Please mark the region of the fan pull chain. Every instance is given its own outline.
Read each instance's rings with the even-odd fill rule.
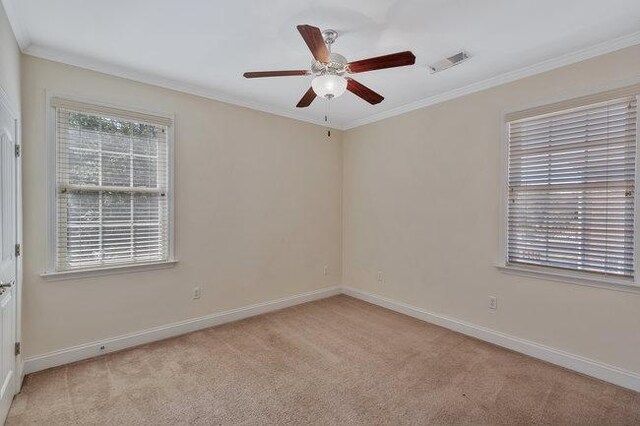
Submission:
[[[327,136],[330,137],[331,137],[331,130],[329,127],[329,119],[328,119],[330,111],[330,103],[331,99],[329,98],[328,97],[326,104],[326,110],[324,120],[327,125]]]

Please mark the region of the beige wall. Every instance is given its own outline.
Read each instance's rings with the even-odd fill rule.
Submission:
[[[635,47],[341,133],[336,131],[329,140],[320,127],[27,56],[21,61],[24,128],[25,284],[23,338],[27,357],[130,332],[334,285],[343,284],[636,372],[640,372],[640,294],[509,275],[499,272],[494,266],[498,259],[501,115],[506,110],[622,85],[640,78],[640,47]],[[180,263],[172,269],[52,282],[39,277],[46,267],[46,181],[45,94],[46,89],[80,95],[112,103],[176,113],[176,250]],[[499,309],[491,312],[487,307],[489,294],[498,296]],[[191,301],[191,289],[201,287],[202,299]],[[386,282],[378,285],[375,272],[383,270]],[[329,265],[329,277],[322,276],[323,264]]]
[[[0,87],[4,90],[12,104],[12,108],[19,112],[20,110],[20,51],[3,7],[0,3]]]
[[[636,372],[640,374],[640,294],[509,275],[499,272],[494,266],[498,259],[500,211],[499,202],[501,139],[501,119],[503,111],[566,96],[575,96],[640,79],[640,45],[600,57],[348,131],[343,137],[343,275],[343,284],[413,305],[432,312],[456,318]],[[488,310],[489,295],[498,296],[498,311]],[[385,284],[377,284],[376,274],[379,269],[384,272]]]
[[[333,132],[329,140],[321,127],[36,58],[24,55],[22,63],[22,82],[24,134],[24,203],[25,213],[23,342],[27,358],[48,352],[126,333],[340,284],[341,274],[341,132]],[[102,100],[109,103],[175,113],[175,212],[177,266],[170,269],[61,281],[47,281],[39,276],[46,269],[47,183],[47,152],[45,132],[45,89]],[[201,299],[192,301],[191,292],[196,285],[202,289]],[[322,275],[325,263],[329,268],[329,276]]]

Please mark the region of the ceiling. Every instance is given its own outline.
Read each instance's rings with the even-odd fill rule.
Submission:
[[[460,0],[188,0],[2,0],[23,52],[308,121],[322,122],[326,106],[324,100],[316,99],[308,109],[297,109],[295,105],[309,87],[311,76],[246,80],[242,76],[243,71],[302,69],[310,67],[311,56],[295,25],[306,24],[338,30],[339,36],[332,49],[351,61],[411,49],[417,57],[415,66],[377,71],[355,75],[356,79],[384,96],[383,103],[373,106],[349,93],[331,102],[330,119],[335,128],[349,128],[449,98],[635,44],[640,43],[640,0]],[[459,66],[435,75],[428,73],[427,65],[462,50],[468,51],[473,58]]]

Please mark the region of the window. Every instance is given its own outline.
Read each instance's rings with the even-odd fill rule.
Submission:
[[[507,117],[508,131],[508,195],[506,249],[507,264],[562,269],[632,280],[635,272],[635,210],[637,97],[628,95],[612,99],[595,101],[572,108],[555,109],[551,112],[538,109],[528,113],[517,113]]]
[[[171,120],[163,117],[104,107],[53,97],[51,103],[55,117],[55,216],[56,222],[54,267],[57,272],[166,261],[170,261],[170,225],[169,140]]]

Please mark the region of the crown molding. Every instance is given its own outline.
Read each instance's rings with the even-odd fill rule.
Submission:
[[[44,59],[62,63],[106,74],[185,93],[234,105],[264,112],[325,127],[327,126],[320,118],[314,119],[286,110],[263,104],[241,97],[232,96],[207,87],[167,78],[157,75],[117,65],[91,58],[36,44],[31,44],[22,51],[24,54]],[[340,122],[334,122],[331,127],[337,130],[344,130]]]
[[[29,33],[20,16],[18,5],[19,0],[1,0],[2,4],[19,47],[22,52],[31,45],[31,41]]]
[[[640,44],[640,31],[582,49],[512,71],[474,83],[443,93],[428,97],[399,107],[345,123],[344,130],[348,130],[409,112],[456,98],[528,77],[615,51],[635,45]]]
[[[280,109],[242,97],[233,96],[207,87],[167,78],[157,75],[66,52],[49,47],[33,44],[30,39],[26,26],[21,22],[16,4],[17,0],[1,0],[21,50],[25,54],[87,69],[169,89],[239,106],[322,126],[327,125],[320,118],[316,119],[310,118],[285,109]],[[385,111],[347,122],[336,122],[331,126],[338,130],[348,130],[470,94],[558,68],[635,45],[640,44],[640,31],[607,41],[515,70],[452,90],[425,98]]]

